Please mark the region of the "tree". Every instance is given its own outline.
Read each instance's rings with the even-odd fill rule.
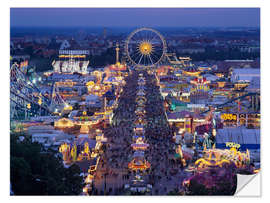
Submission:
[[[42,145],[36,143],[32,143],[30,139],[25,139],[21,143],[18,139],[18,135],[14,134],[11,134],[11,158],[10,162],[11,172],[11,182],[13,191],[15,195],[79,195],[82,191],[83,185],[84,187],[83,179],[80,175],[80,167],[74,164],[68,168],[65,168],[62,162],[61,158],[58,157],[56,152],[52,150],[44,151]]]

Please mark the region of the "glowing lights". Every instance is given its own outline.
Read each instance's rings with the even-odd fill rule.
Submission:
[[[95,83],[92,81],[90,81],[86,83],[86,86],[94,86]]]
[[[157,31],[150,28],[139,28],[141,29],[137,29],[130,34],[127,39],[125,45],[125,50],[127,57],[132,64],[139,68],[143,68],[152,67],[160,63],[160,62],[165,56],[167,49],[166,42],[162,35]],[[158,47],[158,50],[153,48]]]
[[[42,100],[43,99],[39,98],[38,103],[40,106],[42,104]]]
[[[237,149],[233,147],[229,150],[225,149],[227,150],[213,149],[205,150],[205,154],[203,158],[198,159],[195,163],[195,167],[196,165],[199,170],[204,170],[210,167],[221,167],[225,164],[227,164],[234,163],[237,168],[241,168],[244,167],[250,163],[250,155],[248,150],[247,149],[246,153],[235,150]]]
[[[91,184],[93,180],[94,176],[90,174],[89,173],[86,179],[85,180],[86,185],[87,184]]]
[[[198,77],[199,76],[201,72],[199,71],[191,72],[193,71],[184,71],[183,69],[182,74],[189,76],[193,76],[196,77],[194,76]]]
[[[84,134],[88,134],[90,130],[88,125],[81,125],[80,132],[80,133]]]
[[[62,143],[64,144],[61,144],[59,148],[59,152],[62,153],[63,157],[63,159],[66,163],[68,161],[70,157],[70,152],[69,154],[70,150],[70,145],[66,143]]]
[[[139,44],[139,48],[140,52],[144,55],[148,55],[151,54],[151,53],[153,49],[152,44],[148,41],[144,41]]]
[[[233,148],[231,147],[238,149],[239,149],[241,145],[236,143],[230,142],[226,142],[226,147],[228,147]]]
[[[213,166],[217,166],[222,167],[222,165],[226,163],[229,164],[230,162],[230,161],[223,159],[225,160],[219,160],[219,161],[211,159],[207,159],[209,160],[205,159],[201,158],[202,159],[198,159],[195,163],[196,166],[198,166],[198,168],[203,169],[207,167]]]
[[[86,58],[86,55],[59,55],[59,58]]]
[[[95,88],[95,90],[100,90],[101,89],[100,86],[96,85]]]
[[[236,114],[222,114],[221,117],[221,119],[226,120],[237,120],[237,118]]]
[[[138,137],[140,138],[137,138],[136,143],[131,144],[131,146],[133,149],[134,150],[146,150],[149,145],[150,144],[147,144],[143,142],[143,138],[142,137]]]
[[[128,164],[128,168],[132,170],[142,170],[142,171],[147,169],[150,168],[150,162],[149,164],[146,160],[142,159],[139,159],[135,158]]]
[[[88,192],[88,188],[86,187],[83,188],[83,193],[87,193]]]
[[[73,108],[73,107],[67,104],[66,104],[64,108],[64,110],[70,110],[70,112]]]
[[[74,126],[74,125],[73,121],[70,120],[66,118],[62,118],[60,119],[54,123],[54,126],[60,128],[69,128]]]

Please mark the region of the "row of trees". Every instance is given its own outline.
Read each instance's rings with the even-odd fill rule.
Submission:
[[[82,191],[83,185],[84,187],[83,179],[80,175],[80,168],[74,164],[68,168],[64,167],[61,158],[57,156],[57,152],[50,150],[45,152],[40,144],[36,143],[32,143],[31,140],[24,135],[25,139],[22,141],[18,140],[20,135],[12,133],[11,135],[11,139],[10,176],[12,190],[15,195],[79,195]]]
[[[245,60],[247,59],[254,60],[260,57],[260,53],[258,52],[250,52],[252,53],[244,52],[239,51],[241,50],[236,49],[232,49],[220,51],[215,50],[217,49],[211,48],[206,48],[205,52],[201,53],[192,53],[194,54],[186,53],[177,53],[177,56],[181,56],[182,55],[191,57],[193,61],[201,61],[214,60],[218,61],[229,60]]]

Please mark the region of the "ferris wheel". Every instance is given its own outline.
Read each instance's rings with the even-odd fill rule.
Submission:
[[[136,67],[153,67],[160,63],[161,61],[165,56],[167,48],[165,39],[164,38],[159,32],[153,29],[149,28],[139,28],[141,29],[137,29],[130,34],[127,39],[125,45],[125,51],[128,58],[131,63]]]

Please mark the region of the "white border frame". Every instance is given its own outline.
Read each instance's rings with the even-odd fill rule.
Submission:
[[[9,8],[12,7],[116,7],[157,7],[161,8],[176,7],[194,7],[198,8],[225,7],[261,7],[261,59],[262,97],[263,101],[261,106],[262,116],[261,132],[262,136],[261,151],[262,157],[261,162],[264,180],[262,190],[262,196],[267,196],[268,189],[266,185],[270,180],[269,176],[270,170],[266,170],[269,166],[269,160],[263,157],[269,157],[269,146],[268,148],[270,127],[267,117],[270,114],[268,105],[270,97],[270,93],[266,90],[269,86],[268,79],[270,71],[269,54],[269,38],[270,34],[269,30],[270,8],[268,0],[168,0],[164,1],[158,0],[56,0],[3,0],[1,3],[1,12],[0,12],[2,21],[1,38],[1,57],[3,74],[1,74],[1,88],[3,96],[1,100],[1,123],[4,128],[1,132],[1,135],[3,139],[1,149],[2,154],[1,187],[1,199],[16,201],[25,201],[30,202],[34,201],[47,202],[52,199],[58,201],[99,201],[109,201],[126,202],[132,200],[139,202],[147,200],[162,201],[164,197],[139,197],[135,198],[121,197],[109,197],[109,200],[105,197],[41,197],[9,197],[9,187],[6,186],[9,182],[9,144],[9,121],[8,117],[9,113],[9,76],[9,70],[5,67],[9,67],[9,19]],[[208,202],[226,201],[235,201],[244,200],[245,202],[263,200],[264,198],[257,199],[251,198],[231,198],[211,197],[165,197],[172,201],[202,201],[206,198]]]

